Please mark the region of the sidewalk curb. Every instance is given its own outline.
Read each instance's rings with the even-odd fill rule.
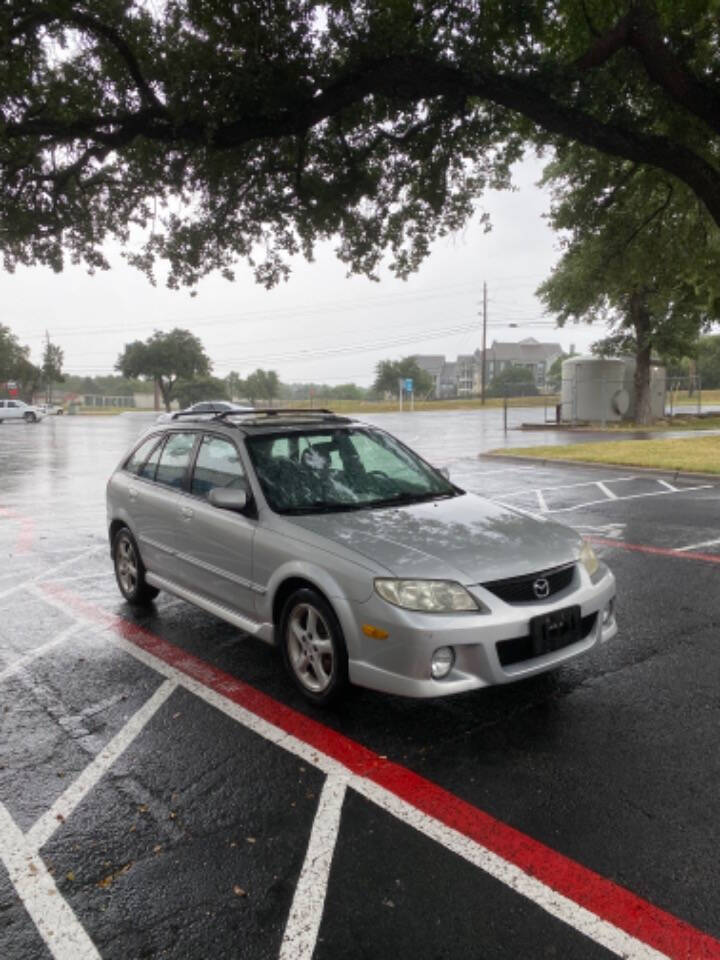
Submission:
[[[720,473],[696,473],[668,468],[660,468],[636,466],[625,464],[600,463],[570,459],[548,458],[485,452],[477,455],[479,459],[494,460],[499,460],[508,462],[531,463],[541,466],[559,465],[580,467],[617,472],[619,469],[676,480],[710,480],[720,483]]]

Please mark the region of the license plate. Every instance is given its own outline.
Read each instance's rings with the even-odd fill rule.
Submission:
[[[533,655],[537,656],[560,649],[579,640],[581,629],[581,609],[577,605],[534,617],[530,621],[530,631],[533,647]]]

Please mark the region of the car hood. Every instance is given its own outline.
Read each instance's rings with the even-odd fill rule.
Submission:
[[[577,560],[582,540],[576,532],[560,524],[515,511],[472,494],[464,494],[453,498],[398,507],[295,516],[291,523],[374,561],[400,578],[451,578],[470,584],[535,572]]]

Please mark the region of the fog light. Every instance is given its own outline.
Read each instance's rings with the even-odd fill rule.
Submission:
[[[603,609],[602,616],[602,625],[606,626],[612,622],[614,614],[614,607],[615,603],[613,598]]]
[[[431,661],[431,674],[434,679],[441,679],[448,675],[454,665],[455,659],[455,653],[452,647],[445,646],[439,648],[433,653]]]

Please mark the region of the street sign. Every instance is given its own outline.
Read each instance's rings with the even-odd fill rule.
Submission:
[[[16,382],[12,381],[7,381],[7,391],[10,396],[16,396],[18,393],[18,386]]]
[[[406,392],[411,393],[413,392],[413,378],[406,378],[404,382],[404,388]]]

